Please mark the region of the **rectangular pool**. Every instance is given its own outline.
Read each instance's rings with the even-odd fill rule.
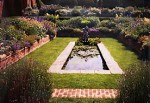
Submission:
[[[105,61],[104,61],[102,56],[97,46],[94,46],[84,45],[82,46],[75,46],[72,51],[63,68],[65,70],[108,70],[107,65],[106,67]]]

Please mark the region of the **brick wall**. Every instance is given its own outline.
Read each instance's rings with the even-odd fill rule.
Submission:
[[[20,59],[27,55],[33,51],[40,47],[46,43],[50,41],[49,36],[48,36],[44,38],[43,38],[38,42],[36,42],[32,45],[30,49],[26,48],[21,50],[16,51],[16,54],[14,55],[10,55],[5,58],[1,60],[0,61],[0,69],[4,69],[8,66],[16,62]]]
[[[33,7],[35,4],[36,6],[36,0],[0,0],[0,17],[5,16],[21,16],[22,14],[22,10],[24,10],[27,6],[28,4]],[[3,15],[4,14],[6,15]]]
[[[1,0],[0,1],[0,17],[2,17],[3,6],[3,2],[5,1]]]

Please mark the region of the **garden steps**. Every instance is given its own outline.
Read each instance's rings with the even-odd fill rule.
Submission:
[[[52,98],[116,98],[117,96],[118,90],[116,89],[54,89],[52,94]]]

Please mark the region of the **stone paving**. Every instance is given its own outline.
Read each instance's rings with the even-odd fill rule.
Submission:
[[[104,45],[103,43],[99,43],[98,46],[103,57],[106,62],[106,64],[112,74],[123,74],[123,72],[121,68],[120,68],[118,64],[113,58],[110,53]]]
[[[116,98],[117,94],[117,91],[119,90],[115,89],[54,89],[52,96],[52,98]]]
[[[109,69],[110,70],[62,70],[62,69],[70,54],[72,50],[75,45],[75,42],[70,42],[60,55],[58,57],[56,60],[49,69],[48,72],[51,73],[56,73],[63,74],[76,73],[91,74],[123,74],[123,71],[122,70],[117,63],[113,58],[110,53],[104,45],[103,43],[99,43],[98,45],[98,49],[99,48],[102,55]]]

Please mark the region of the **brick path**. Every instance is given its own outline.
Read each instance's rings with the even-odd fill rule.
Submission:
[[[52,95],[53,98],[115,98],[117,95],[117,90],[115,89],[54,89],[54,91]]]

